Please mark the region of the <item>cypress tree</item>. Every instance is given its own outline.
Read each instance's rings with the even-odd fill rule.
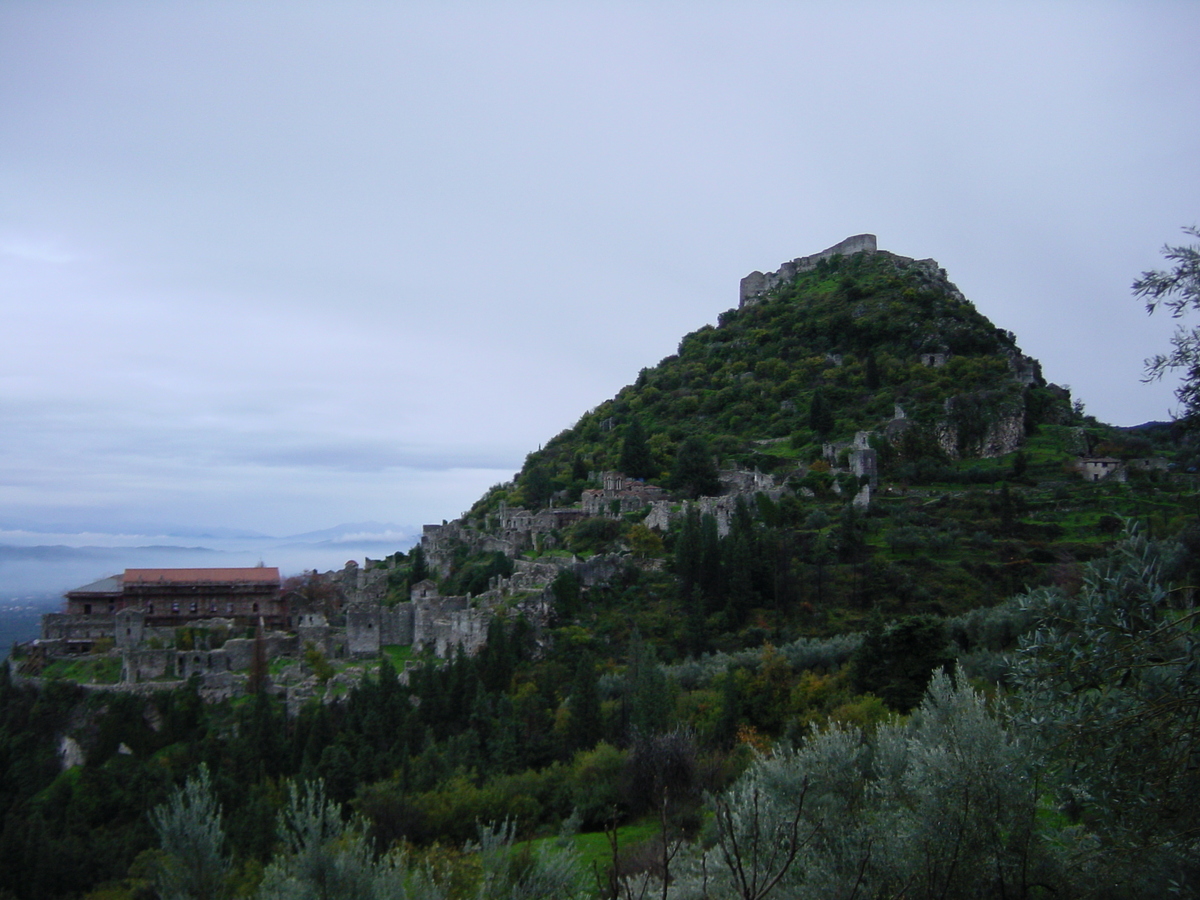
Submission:
[[[818,388],[814,392],[809,411],[809,426],[814,431],[824,440],[834,428],[835,421],[833,412],[828,403],[822,390]]]
[[[649,478],[656,473],[647,439],[638,419],[634,417],[627,427],[618,464],[619,470],[629,477],[640,479]]]
[[[592,653],[585,651],[580,657],[577,664],[570,694],[570,713],[568,743],[571,750],[587,749],[595,745],[602,735],[602,717],[597,678]]]
[[[720,493],[720,481],[707,444],[701,437],[693,435],[685,440],[678,450],[670,481],[670,488],[683,493],[692,500],[701,496],[714,496]]]
[[[881,384],[881,379],[878,364],[873,354],[867,355],[865,366],[865,379],[866,387],[871,390],[877,390]]]

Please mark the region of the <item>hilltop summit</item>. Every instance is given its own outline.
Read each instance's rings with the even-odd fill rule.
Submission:
[[[819,253],[791,260],[774,273],[753,272],[741,281],[738,307],[720,314],[717,326],[706,326],[683,337],[677,353],[640,372],[635,382],[596,407],[529,457],[516,480],[516,501],[531,507],[546,506],[554,495],[576,501],[592,473],[618,469],[622,447],[636,421],[651,456],[646,481],[664,485],[681,446],[690,437],[702,438],[722,465],[772,470],[821,458],[825,444],[852,441],[858,432],[876,433],[886,440],[885,455],[901,462],[919,456],[919,445],[933,445],[949,459],[1001,456],[1016,449],[1039,424],[1065,421],[1070,415],[1069,392],[1044,381],[1039,363],[1021,352],[1012,333],[996,326],[975,308],[934,259],[916,260],[878,249],[874,234],[853,236]]]

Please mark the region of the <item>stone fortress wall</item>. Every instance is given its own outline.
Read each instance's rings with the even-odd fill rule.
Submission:
[[[739,308],[752,303],[766,292],[795,278],[797,274],[813,269],[822,260],[839,254],[846,256],[860,252],[873,253],[877,251],[877,237],[873,234],[860,234],[849,237],[818,253],[783,263],[777,271],[769,273],[753,272],[741,279],[739,293]]]

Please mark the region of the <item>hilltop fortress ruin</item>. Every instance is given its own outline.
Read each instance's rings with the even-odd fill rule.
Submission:
[[[783,263],[777,271],[771,273],[753,272],[741,279],[739,294],[739,308],[750,305],[771,289],[791,281],[800,273],[814,269],[820,261],[838,255],[848,256],[859,252],[872,253],[877,252],[877,237],[873,234],[860,234],[849,237],[818,253]]]
[[[104,653],[120,661],[117,689],[148,690],[175,685],[195,674],[209,696],[231,696],[247,689],[256,666],[270,665],[272,685],[297,704],[321,692],[311,662],[314,653],[328,660],[373,660],[388,648],[408,648],[409,666],[481,648],[495,619],[523,617],[537,630],[554,622],[555,580],[566,571],[583,587],[604,583],[629,566],[658,567],[662,559],[639,559],[627,549],[582,559],[563,547],[563,534],[582,519],[635,516],[649,528],[663,533],[692,506],[715,517],[719,534],[726,534],[738,499],[762,493],[778,501],[786,491],[812,495],[801,483],[809,468],[800,465],[779,475],[740,469],[720,471],[720,493],[690,501],[676,501],[662,488],[614,471],[592,472],[578,503],[529,509],[500,503],[485,513],[425,527],[419,545],[432,577],[408,586],[400,558],[348,563],[341,571],[307,575],[296,584],[285,583],[274,568],[211,570],[129,570],[68,593],[66,612],[44,616],[41,639],[26,648],[20,671],[31,677],[52,660]],[[891,419],[847,442],[824,444],[822,466],[843,478],[832,489],[862,508],[878,485],[875,440],[894,441],[912,424],[898,404]],[[836,255],[880,254],[875,235],[860,233],[813,255],[794,259],[772,273],[752,272],[740,281],[739,307],[756,304],[774,289]],[[436,579],[449,577],[457,561],[481,553],[498,553],[511,561],[511,575],[492,577],[485,591],[443,597]],[[1001,410],[974,439],[973,455],[998,456],[1017,450],[1023,440],[1023,409]],[[1037,362],[1014,351],[1008,361],[1011,377],[1018,386],[1043,383]],[[953,397],[935,434],[949,457],[960,454]],[[934,260],[904,261],[918,268],[921,280],[964,300]],[[949,353],[934,349],[914,354],[911,364],[937,368],[947,364]],[[1110,470],[1097,465],[1090,478],[1097,481]],[[842,358],[830,352],[826,363],[840,367]],[[396,596],[407,585],[408,597]]]

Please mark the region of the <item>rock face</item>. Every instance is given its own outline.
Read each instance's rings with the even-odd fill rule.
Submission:
[[[990,391],[960,395],[946,401],[946,415],[936,426],[937,439],[942,451],[952,459],[968,457],[995,458],[1015,451],[1023,445],[1025,440],[1025,408],[1020,396],[998,391]]]
[[[859,252],[873,253],[877,251],[877,237],[872,234],[860,234],[849,237],[834,245],[818,253],[783,263],[777,271],[771,273],[753,272],[741,279],[739,294],[739,308],[749,305],[766,292],[778,285],[794,279],[797,274],[815,268],[818,262],[838,254],[847,256]]]

